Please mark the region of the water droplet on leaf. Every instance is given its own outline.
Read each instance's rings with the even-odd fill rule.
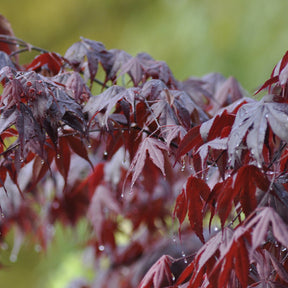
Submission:
[[[98,247],[99,251],[104,251],[105,249],[106,248],[102,245],[101,245]]]
[[[15,254],[11,254],[9,259],[10,259],[11,262],[15,263],[17,260],[17,255]]]

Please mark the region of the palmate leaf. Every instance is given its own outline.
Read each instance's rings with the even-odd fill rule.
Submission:
[[[161,92],[165,89],[167,89],[167,87],[163,81],[157,79],[153,79],[144,83],[143,87],[142,88],[142,93],[143,97],[149,101],[153,101],[157,100],[161,98],[160,96]]]
[[[97,73],[99,64],[100,62],[105,72],[109,75],[113,65],[112,61],[113,55],[111,52],[107,51],[104,45],[100,42],[95,41],[87,39],[82,37],[80,41],[72,45],[66,52],[64,57],[65,57],[76,71],[80,71],[84,68],[88,67],[87,73],[92,84]],[[87,57],[87,65],[88,66],[84,65],[85,57]]]
[[[191,129],[188,132],[183,138],[179,145],[176,157],[178,159],[182,156],[189,152],[190,150],[195,151],[204,143],[200,134],[200,126],[196,126]]]
[[[176,200],[176,204],[174,210],[174,214],[178,219],[181,226],[185,218],[187,211],[190,224],[192,231],[196,233],[196,234],[204,244],[205,240],[203,234],[203,221],[204,213],[203,209],[206,201],[210,193],[210,189],[208,185],[201,179],[197,178],[193,176],[190,176],[187,181],[185,189],[178,196]]]
[[[52,78],[53,81],[57,83],[61,83],[61,84],[65,85],[65,90],[68,94],[70,96],[79,104],[86,103],[92,95],[91,92],[85,83],[82,77],[76,72],[66,72],[57,75]]]
[[[182,125],[187,131],[192,127],[190,126],[197,124],[201,121],[207,120],[209,118],[205,113],[186,93],[175,90],[171,90],[164,88],[159,95],[159,99],[153,104],[151,106],[152,113],[148,119],[148,125],[155,120],[156,118],[161,126],[170,125]]]
[[[250,166],[244,166],[239,169],[235,180],[234,187],[235,194],[239,196],[240,201],[242,209],[247,217],[257,206],[256,194],[256,190],[258,187],[261,191],[266,192],[268,191],[270,182],[268,180],[258,167],[252,165]]]
[[[127,62],[122,66],[120,72],[119,77],[127,73],[130,77],[134,85],[134,86],[138,86],[142,82],[144,83],[147,79],[151,77],[153,79],[158,79],[162,81],[169,87],[174,89],[178,87],[178,83],[175,79],[170,69],[164,61],[155,61],[149,54],[145,53],[138,53],[134,58],[129,58]]]
[[[218,287],[227,287],[231,282],[231,274],[234,269],[235,273],[241,284],[241,287],[247,287],[248,281],[249,261],[249,257],[245,242],[242,237],[232,242],[231,246],[229,247],[229,251],[223,258],[219,260],[217,266],[215,266],[215,271],[221,267],[221,272],[219,276],[218,283]]]
[[[216,138],[208,142],[201,145],[195,153],[199,153],[201,159],[202,165],[202,169],[204,170],[206,165],[210,150],[223,151],[227,149],[227,145],[228,139],[227,137],[223,138]]]
[[[100,127],[105,125],[107,129],[109,129],[108,125],[108,121],[109,117],[114,117],[114,120],[117,120],[116,116],[111,114],[115,109],[115,105],[122,100],[125,100],[127,104],[130,103],[132,112],[134,108],[134,103],[135,95],[139,92],[140,88],[132,88],[126,89],[120,86],[114,85],[109,88],[99,95],[90,98],[83,110],[84,113],[88,113],[90,123],[95,117],[99,112],[105,114],[101,118]],[[126,120],[130,121],[129,117],[130,113],[130,109],[129,105],[124,106],[124,102],[122,102],[122,108],[125,115],[126,113]]]
[[[150,137],[146,137],[141,143],[132,161],[128,171],[126,179],[132,172],[131,190],[134,185],[141,172],[143,169],[147,155],[148,152],[149,157],[152,161],[161,171],[164,176],[165,176],[164,162],[164,158],[163,151],[168,151],[168,149],[166,145],[162,142],[156,139]]]
[[[24,145],[33,143],[33,151],[44,158],[43,147],[45,140],[45,132],[48,134],[55,146],[57,145],[58,135],[58,128],[64,123],[83,134],[85,129],[85,119],[80,105],[72,98],[67,94],[64,87],[57,84],[49,79],[38,74],[33,71],[29,72],[14,73],[10,70],[8,79],[6,79],[1,99],[2,109],[1,117],[2,129],[7,128],[15,124],[18,130],[20,143],[22,152],[24,149]],[[0,70],[0,78],[4,74],[7,69]]]
[[[212,114],[212,115],[218,112],[220,108],[227,106],[231,104],[244,97],[244,91],[237,80],[233,77],[229,77],[222,83],[220,82],[214,94],[210,105],[211,107],[208,112]]]
[[[250,263],[249,255],[250,243],[250,235],[248,231],[241,227],[236,229],[230,239],[223,239],[224,245],[221,243],[219,247],[220,256],[216,264],[213,268],[211,272],[208,276],[211,284],[213,284],[217,281],[217,287],[228,287],[235,281],[237,277],[242,287],[247,287],[248,281],[248,275]],[[232,274],[232,271],[235,271],[235,274]]]
[[[247,222],[246,229],[254,228],[252,236],[252,246],[255,251],[259,246],[263,244],[266,239],[270,226],[274,236],[276,240],[280,242],[284,247],[288,248],[288,226],[274,209],[270,207],[260,208],[256,213],[256,210],[253,218],[249,218]]]
[[[171,142],[175,139],[177,139],[182,140],[184,136],[187,132],[183,126],[179,125],[173,125],[165,127],[164,127],[161,132],[161,134],[165,140],[167,144],[168,148],[171,144],[175,145],[174,141],[173,143]]]
[[[231,240],[233,233],[231,229],[227,228],[222,231],[222,233],[218,233],[204,244],[198,251],[193,261],[195,269],[189,282],[192,287],[202,287],[201,285],[205,276],[203,275],[209,275],[212,271],[213,268],[216,263],[215,257],[217,254],[219,258],[219,251],[226,249],[227,245]],[[217,277],[212,283],[217,285]],[[189,269],[189,265],[188,267],[185,269]]]
[[[106,81],[110,80],[113,82],[116,80],[117,76],[117,74],[120,70],[123,65],[129,61],[132,57],[131,55],[126,52],[122,50],[116,49],[112,49],[108,51],[113,54],[112,62],[113,62],[112,68],[110,69],[109,73],[106,77]]]
[[[262,173],[261,169],[253,165],[247,165],[240,168],[239,169],[236,174],[231,177],[227,177],[224,181],[218,183],[214,186],[210,195],[207,201],[211,211],[211,216],[210,223],[215,213],[217,213],[219,217],[221,222],[221,226],[224,227],[227,219],[232,212],[233,205],[237,206],[239,204],[244,214],[247,216],[251,213],[257,208],[258,202],[256,197],[257,193],[261,191],[266,193],[269,189],[270,183],[265,174]]]
[[[138,86],[138,84],[142,81],[145,76],[145,72],[147,68],[149,65],[149,63],[154,62],[154,60],[151,56],[146,53],[139,53],[134,57],[129,59],[121,68],[120,73],[118,77],[119,77],[127,73],[131,78],[133,82],[134,86]]]
[[[231,105],[218,113],[214,117],[209,120],[203,122],[201,125],[191,128],[181,141],[177,153],[177,159],[191,150],[194,155],[197,150],[202,153],[201,157],[203,161],[205,158],[205,153],[207,157],[209,143],[217,149],[217,145],[219,150],[223,150],[227,149],[227,145],[225,145],[225,140],[221,140],[229,135],[235,119],[235,112],[246,102],[240,101],[235,104]]]
[[[88,213],[88,217],[90,221],[93,226],[96,237],[101,245],[106,245],[113,249],[115,248],[115,234],[117,227],[117,225],[113,219],[115,218],[113,217],[108,218],[111,213],[116,215],[120,215],[120,209],[119,204],[114,197],[111,192],[107,187],[103,185],[99,185],[95,190],[94,194],[92,197],[89,207]],[[107,211],[104,214],[103,211]]]
[[[251,153],[251,156],[255,159],[258,166],[261,167],[264,161],[262,153],[265,136],[268,126],[269,125],[275,135],[286,142],[288,142],[288,127],[287,123],[288,115],[288,105],[284,103],[265,102],[270,98],[264,97],[261,101],[257,102],[257,101],[243,105],[239,110],[236,116],[228,142],[228,152],[232,166],[238,163],[242,163],[242,150],[245,149],[244,142],[246,138],[246,144]]]
[[[150,287],[159,288],[164,287],[167,285],[172,285],[173,283],[173,275],[172,275],[170,267],[174,260],[173,258],[167,255],[163,255],[150,269],[145,276],[139,285],[138,288],[152,288]]]

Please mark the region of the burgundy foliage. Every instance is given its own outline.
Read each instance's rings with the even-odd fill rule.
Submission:
[[[94,282],[81,287],[158,288],[163,287],[202,288],[223,287],[287,287],[288,283],[288,146],[288,51],[274,68],[270,77],[257,92],[268,89],[268,94],[260,100],[246,97],[246,93],[233,76],[227,79],[218,74],[208,74],[201,78],[190,78],[184,82],[176,80],[166,63],[154,60],[149,54],[141,53],[134,57],[121,50],[107,50],[102,43],[84,38],[70,47],[64,56],[38,48],[14,37],[11,27],[5,19],[0,18],[0,80],[2,85],[0,100],[0,202],[2,214],[0,221],[0,241],[5,242],[6,235],[15,225],[21,234],[31,234],[44,249],[54,237],[51,231],[57,222],[74,227],[83,217],[89,222],[90,238],[87,244],[93,252],[97,269]],[[40,54],[23,66],[19,64],[18,57],[23,51],[37,50]],[[99,264],[105,258],[110,267],[104,269]],[[179,237],[175,228],[175,224],[179,224]],[[94,92],[100,84],[101,93]],[[105,75],[102,83],[98,75]]]

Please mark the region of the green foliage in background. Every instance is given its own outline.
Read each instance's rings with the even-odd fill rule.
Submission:
[[[52,245],[47,248],[47,251],[41,251],[41,246],[34,242],[31,238],[25,238],[18,255],[17,259],[14,263],[10,261],[11,257],[11,251],[14,245],[12,232],[6,242],[1,248],[1,254],[0,261],[4,265],[0,272],[0,286],[10,288],[18,287],[27,288],[62,288],[67,287],[67,283],[76,278],[81,278],[89,280],[93,279],[92,263],[89,259],[89,251],[82,252],[81,245],[88,241],[87,232],[87,226],[84,222],[80,222],[76,228],[63,228],[58,225],[55,232],[57,236]]]
[[[150,53],[155,59],[166,61],[178,79],[185,79],[191,75],[200,76],[206,73],[214,71],[220,72],[227,76],[232,75],[236,77],[249,92],[256,90],[255,83],[261,84],[268,75],[276,61],[281,57],[288,47],[288,39],[287,35],[288,19],[285,14],[288,9],[288,1],[284,0],[273,1],[249,0],[234,1],[228,0],[177,0],[109,0],[103,1],[81,0],[41,1],[29,0],[23,1],[11,0],[1,5],[2,13],[11,21],[16,35],[33,44],[63,54],[68,47],[82,36],[103,42],[107,48],[117,48],[122,49],[134,55],[143,51]]]

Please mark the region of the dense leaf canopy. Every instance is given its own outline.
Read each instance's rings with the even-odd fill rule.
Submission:
[[[0,35],[0,80],[3,87],[0,100],[0,203],[3,216],[0,220],[0,241],[4,242],[9,231],[15,226],[21,235],[32,234],[35,242],[45,249],[53,237],[51,230],[57,223],[73,227],[84,217],[89,223],[90,239],[86,245],[92,248],[97,272],[93,283],[81,284],[76,287],[146,287],[263,287],[284,287],[288,285],[288,256],[287,174],[288,108],[287,53],[273,69],[271,76],[259,90],[268,89],[269,94],[259,101],[248,98],[240,84],[232,77],[226,79],[220,74],[209,74],[201,78],[192,77],[185,81],[178,81],[165,62],[155,60],[144,52],[133,57],[122,50],[107,50],[102,43],[84,38],[70,47],[64,56],[38,48],[15,37],[10,28],[5,35]],[[18,58],[22,51],[38,50],[39,54],[27,65],[19,65]],[[180,254],[170,236],[174,230],[177,218],[179,222]],[[221,232],[209,232],[218,223]],[[98,73],[105,73],[104,82],[98,80]],[[101,93],[94,93],[95,85],[101,86]],[[104,259],[108,263],[105,268],[100,262]]]

